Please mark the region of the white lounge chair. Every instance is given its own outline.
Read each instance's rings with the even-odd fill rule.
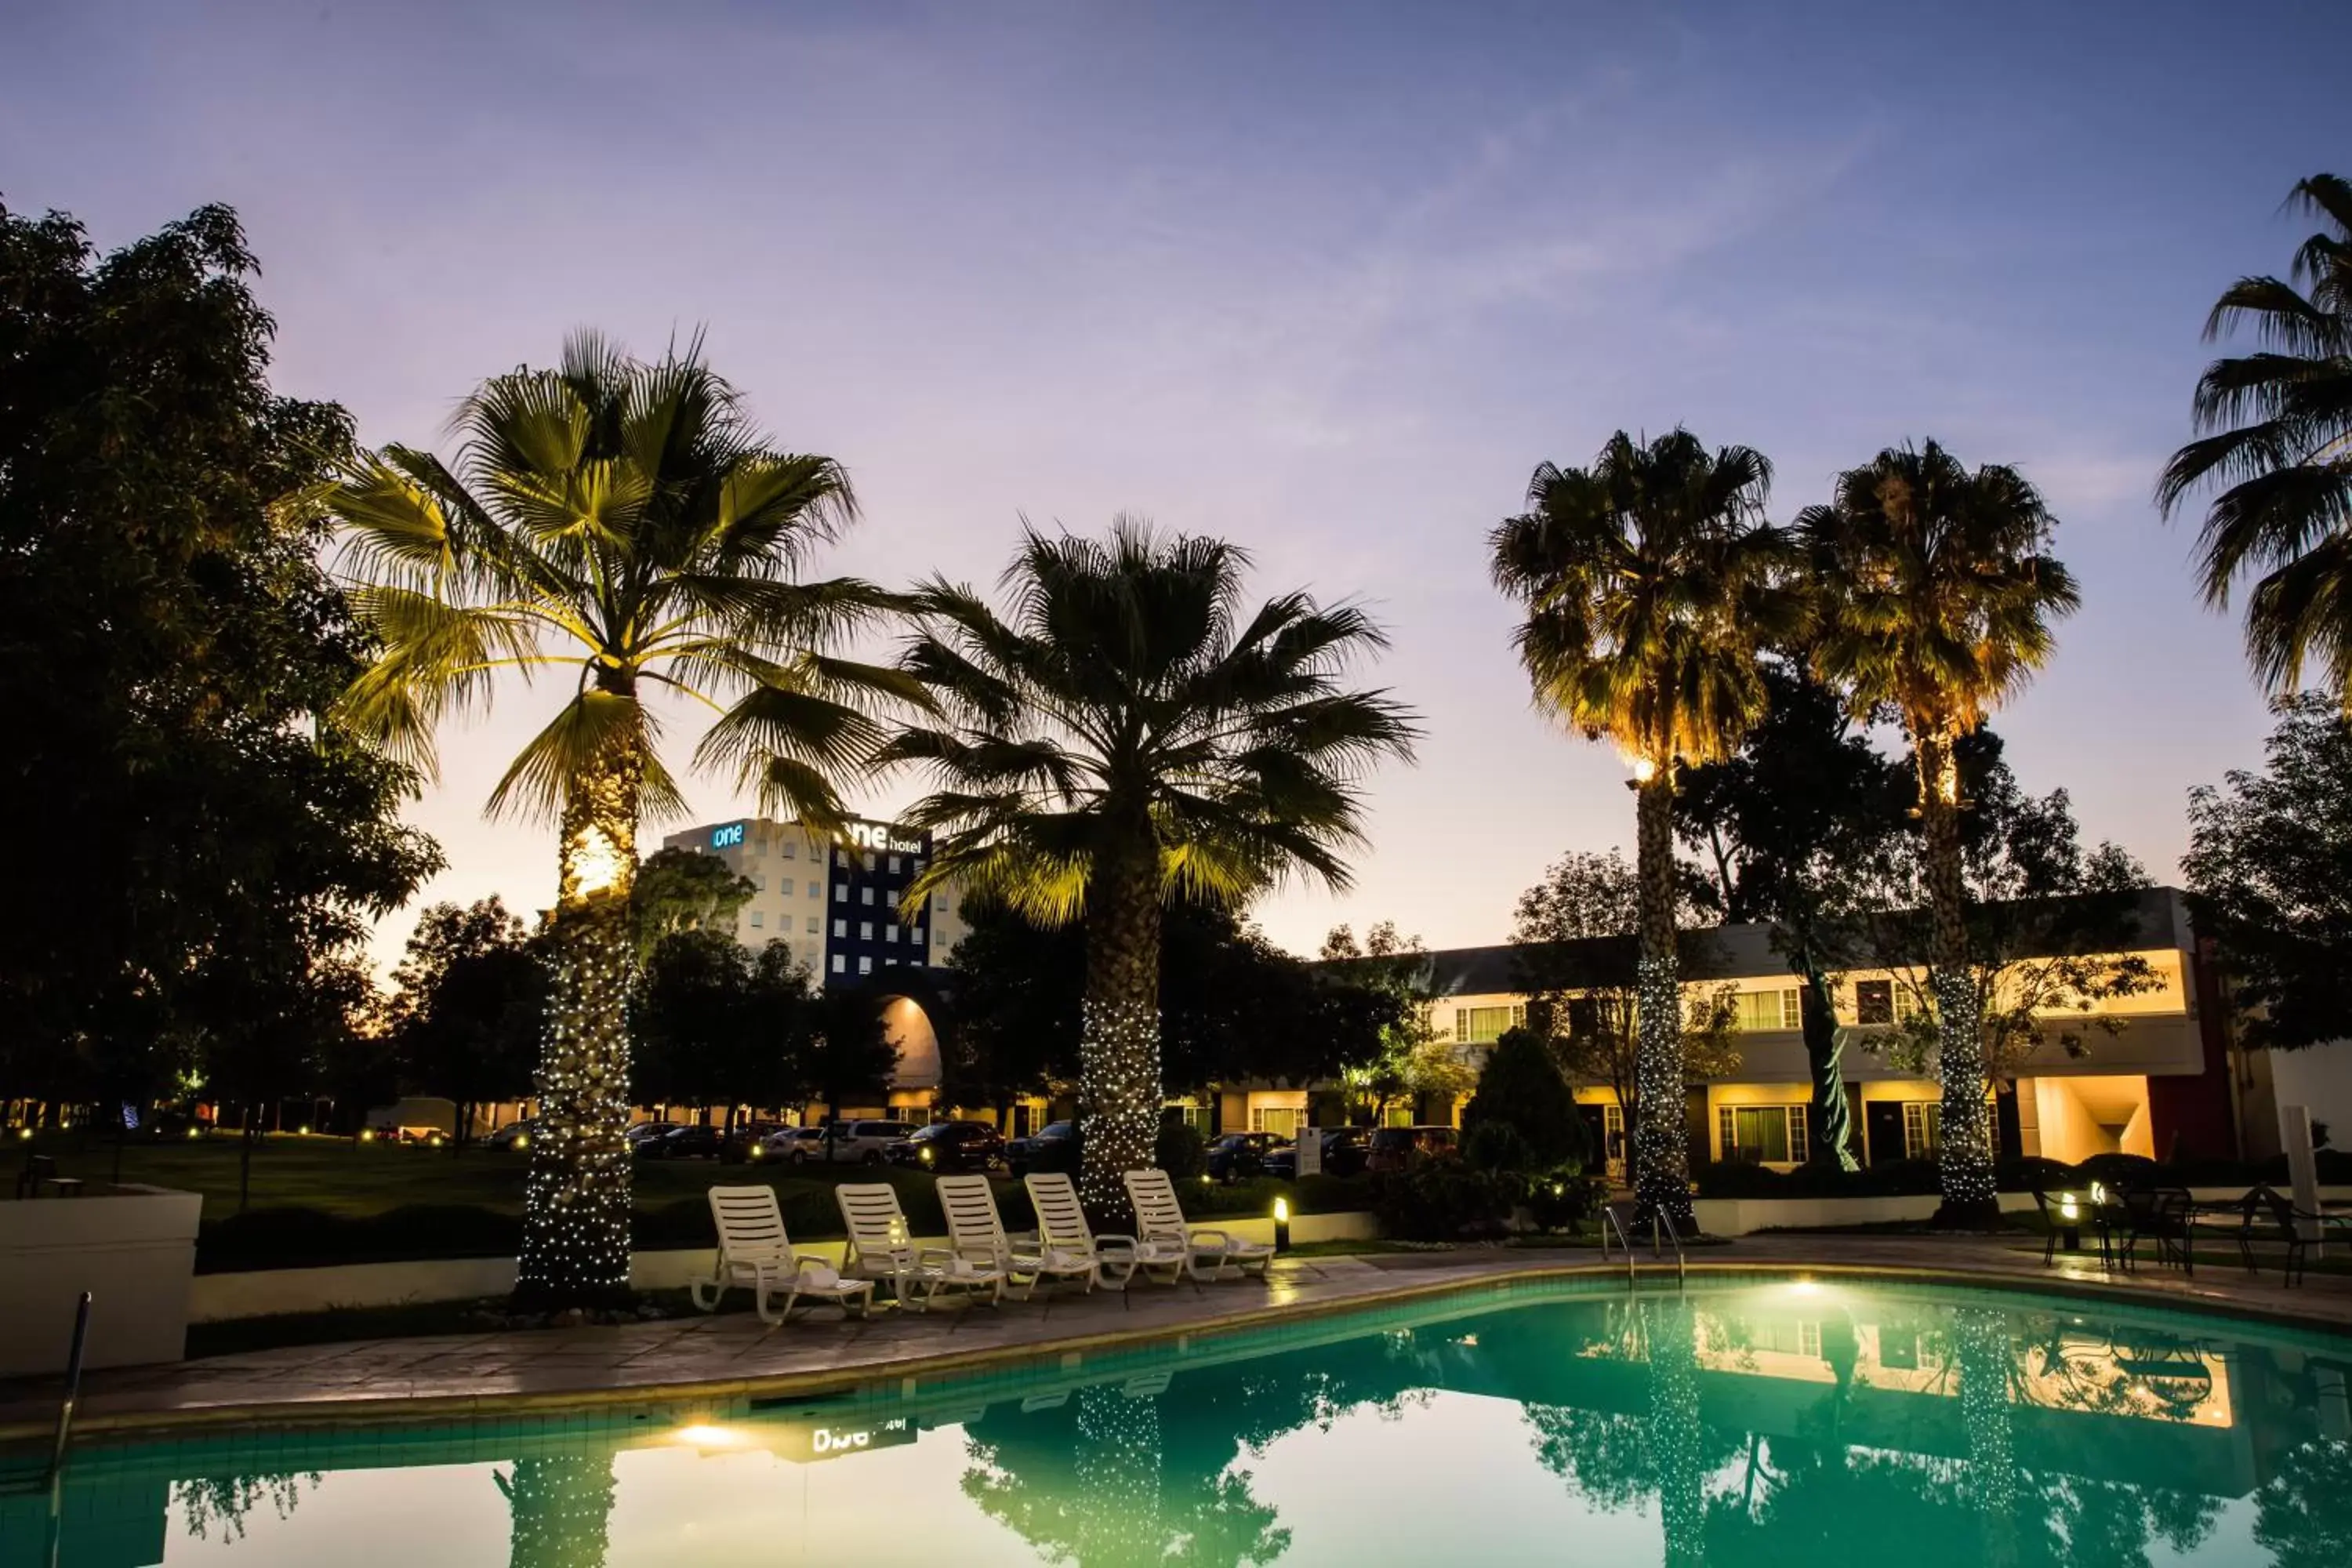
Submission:
[[[957,1258],[1000,1268],[1009,1278],[1012,1289],[1024,1300],[1043,1284],[1055,1279],[1078,1279],[1089,1292],[1097,1281],[1099,1259],[1090,1251],[1082,1255],[1064,1251],[1041,1237],[1036,1248],[1014,1250],[1004,1230],[988,1177],[974,1173],[940,1176],[935,1180],[949,1228],[951,1247]]]
[[[788,1320],[801,1298],[827,1301],[863,1317],[870,1309],[873,1282],[845,1278],[828,1258],[793,1252],[774,1189],[766,1185],[717,1186],[709,1189],[708,1200],[719,1238],[713,1279],[691,1283],[689,1295],[699,1310],[714,1311],[728,1287],[740,1283],[753,1290],[757,1313],[765,1323],[779,1324]],[[780,1292],[786,1298],[781,1314],[771,1312],[771,1299]]]
[[[1093,1234],[1072,1180],[1066,1173],[1029,1173],[1024,1180],[1038,1221],[1041,1247],[1074,1258],[1092,1258],[1102,1284],[1125,1289],[1139,1270],[1167,1269],[1166,1283],[1173,1284],[1181,1277],[1187,1258],[1181,1248],[1155,1248],[1126,1236]]]
[[[1122,1177],[1135,1213],[1139,1238],[1147,1246],[1159,1246],[1181,1249],[1193,1279],[1221,1279],[1229,1268],[1239,1276],[1255,1267],[1263,1278],[1276,1252],[1271,1245],[1247,1241],[1213,1227],[1198,1227],[1188,1225],[1171,1179],[1165,1171],[1154,1168],[1125,1172]]]
[[[873,1283],[887,1283],[899,1306],[925,1310],[941,1294],[986,1295],[992,1304],[1000,1302],[1009,1278],[1003,1269],[959,1258],[949,1248],[919,1247],[913,1240],[895,1188],[887,1184],[838,1184],[835,1190],[848,1237],[843,1271]]]

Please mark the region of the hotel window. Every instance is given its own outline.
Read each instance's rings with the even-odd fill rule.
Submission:
[[[911,875],[919,875],[923,870],[925,862],[919,858],[914,858],[908,861],[908,870]]]
[[[822,897],[821,885],[818,881],[811,880],[806,885],[806,895],[813,899]]]
[[[761,911],[755,910],[751,912],[751,924],[753,929],[761,929],[764,924],[764,917]]]
[[[1624,1119],[1622,1106],[1613,1103],[1603,1105],[1604,1156],[1606,1160],[1622,1162],[1626,1157]]]
[[[788,838],[783,840],[781,846],[781,852],[783,858],[791,859],[797,858],[797,845],[795,841]]]
[[[1763,1032],[1801,1028],[1800,992],[1796,987],[1772,991],[1739,993],[1737,999],[1739,1029],[1745,1032]]]
[[[1250,1109],[1251,1131],[1270,1133],[1281,1138],[1295,1139],[1302,1121],[1304,1111],[1295,1107],[1257,1106]]]
[[[1525,1005],[1511,1005],[1454,1009],[1455,1040],[1459,1043],[1492,1043],[1508,1029],[1525,1025]]]
[[[871,973],[873,967],[873,959],[869,956],[861,956],[858,960],[858,973],[862,975]]]
[[[1935,1157],[1940,1146],[1940,1103],[1937,1101],[1910,1101],[1902,1106],[1906,1159],[1924,1159]]]
[[[1802,1163],[1806,1145],[1808,1107],[1801,1105],[1723,1107],[1718,1109],[1718,1130],[1722,1161],[1771,1163]]]
[[[874,926],[872,921],[861,921],[859,929],[859,938],[863,941],[873,941]]]
[[[869,906],[875,903],[875,889],[870,886],[861,889],[862,898],[862,902]]]
[[[1860,1025],[1891,1025],[1895,1020],[1894,984],[1890,979],[1857,981],[1854,987],[1856,1022]]]
[[[848,888],[846,883],[836,883],[835,887],[835,901],[846,902],[848,898]]]
[[[897,923],[893,922],[886,926],[886,939],[890,942],[894,943],[899,941],[901,929]]]
[[[942,894],[936,900],[937,911],[943,916],[952,912],[953,906],[951,901]]]
[[[845,956],[839,954],[835,954],[832,959],[831,966],[833,973],[837,974],[845,973]]]
[[[847,935],[847,928],[848,922],[845,920],[837,919],[833,921],[833,934],[835,938],[845,939]]]
[[[863,856],[863,868],[869,873],[874,872],[877,868],[877,859],[874,854],[869,853]]]
[[[818,934],[821,930],[821,922],[819,917],[811,916],[806,918],[805,930],[808,934]]]
[[[893,854],[887,858],[887,870],[894,875],[898,874],[901,869],[901,858],[898,855]]]

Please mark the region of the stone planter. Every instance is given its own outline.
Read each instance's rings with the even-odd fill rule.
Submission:
[[[183,1357],[202,1195],[152,1187],[120,1187],[95,1195],[0,1202],[0,1377],[58,1373],[66,1367],[79,1294],[91,1291],[93,1306],[85,1364],[91,1368],[178,1361]]]

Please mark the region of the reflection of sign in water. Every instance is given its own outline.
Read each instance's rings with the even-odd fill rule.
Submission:
[[[714,828],[711,834],[711,847],[718,849],[741,846],[745,839],[745,824],[739,822]]]
[[[914,1443],[917,1434],[912,1420],[901,1416],[870,1424],[813,1425],[779,1429],[772,1450],[783,1458],[804,1461],[826,1460],[869,1450]]]

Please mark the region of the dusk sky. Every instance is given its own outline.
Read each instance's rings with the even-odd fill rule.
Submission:
[[[644,353],[694,330],[779,441],[846,464],[866,517],[824,566],[898,584],[932,572],[992,584],[1022,519],[1096,531],[1120,510],[1245,544],[1261,594],[1299,585],[1371,605],[1395,646],[1367,675],[1423,714],[1422,757],[1371,783],[1369,849],[1349,894],[1286,889],[1258,910],[1272,936],[1308,952],[1333,921],[1393,918],[1436,946],[1502,941],[1515,896],[1561,850],[1632,844],[1632,802],[1612,750],[1562,734],[1532,710],[1483,548],[1541,459],[1582,463],[1618,427],[1759,446],[1776,462],[1775,518],[1824,497],[1832,474],[1907,437],[2021,467],[2049,496],[2085,598],[2050,668],[1998,722],[2028,788],[2069,787],[2084,825],[2174,879],[2188,787],[2257,760],[2266,719],[2230,621],[2196,603],[2184,565],[2194,524],[2160,525],[2148,497],[2160,462],[2184,438],[2205,310],[2234,276],[2283,270],[2302,230],[2277,209],[2297,177],[2352,168],[2352,100],[2341,89],[2352,6],[2279,5],[259,5],[0,0],[0,195],[13,210],[69,209],[112,247],[213,200],[238,208],[262,262],[281,391],[348,405],[365,440],[436,444],[454,402],[487,374],[552,359],[567,330],[594,324]],[[445,738],[443,778],[413,810],[452,862],[420,899],[552,899],[552,831],[479,816],[497,773],[558,700],[552,689],[502,690],[492,716]],[[746,807],[725,778],[688,784],[698,822]],[[887,816],[913,780],[858,803]]]

